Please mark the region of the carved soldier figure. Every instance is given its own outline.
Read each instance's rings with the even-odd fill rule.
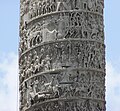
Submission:
[[[32,76],[34,71],[33,66],[33,64],[31,64],[30,66],[29,64],[28,70],[27,68],[26,73],[27,77],[31,77]]]
[[[95,0],[88,0],[88,7],[90,11],[95,11]]]
[[[45,62],[44,60],[45,64],[44,63],[45,70],[50,70],[51,68],[51,60],[49,56],[50,55],[46,55]]]
[[[36,79],[34,82],[34,92],[37,93],[38,91],[38,86],[39,82],[37,78]]]
[[[23,69],[20,70],[19,80],[20,78],[20,83],[22,83],[25,79],[25,74]]]
[[[35,73],[39,72],[40,70],[41,65],[39,59],[40,58],[37,58],[34,64],[35,69],[34,72]]]
[[[42,5],[41,1],[38,1],[38,15],[41,15],[42,13]]]
[[[46,1],[43,1],[42,4],[42,14],[46,14]]]
[[[97,37],[98,31],[98,27],[96,21],[92,21],[94,22],[90,25],[92,25],[92,29],[91,38],[93,39]]]
[[[26,93],[27,89],[25,83],[23,83],[22,90],[23,96],[22,94],[23,98],[23,104],[26,104],[27,102],[27,94],[26,96],[27,91]]]
[[[29,88],[29,103],[28,101],[29,105],[33,105],[34,103],[35,92],[34,91],[32,87],[30,85]]]
[[[55,0],[50,0],[50,11],[52,12],[56,11],[57,7],[57,1]]]

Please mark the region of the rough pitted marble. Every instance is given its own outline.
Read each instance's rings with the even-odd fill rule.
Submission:
[[[103,14],[104,4],[104,0],[20,0],[20,33],[19,56],[19,81],[20,103],[20,111],[106,111],[105,103],[105,74],[106,76],[105,67],[105,56],[104,33]]]

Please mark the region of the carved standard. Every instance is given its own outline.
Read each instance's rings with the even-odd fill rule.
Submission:
[[[105,54],[104,35],[103,12],[104,4],[104,0],[20,0],[20,33],[19,56],[19,79],[20,83],[19,87],[20,97],[20,111],[106,111],[105,104]]]

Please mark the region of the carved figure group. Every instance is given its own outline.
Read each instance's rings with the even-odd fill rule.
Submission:
[[[42,1],[35,2],[31,2],[30,7],[29,11],[30,9],[29,14],[30,19],[36,16],[41,15],[52,12],[56,11],[57,7],[57,3],[53,0],[48,1],[50,0],[43,0],[45,1],[40,2]]]
[[[91,42],[85,41],[74,42],[70,41],[72,42],[63,42],[49,45],[47,44],[43,46],[45,47],[38,47],[37,50],[41,50],[39,52],[34,50],[32,51],[31,52],[29,55],[26,56],[25,55],[23,61],[21,58],[20,62],[21,66],[20,64],[21,81],[22,81],[26,78],[30,77],[36,74],[37,73],[49,70],[58,69],[63,68],[61,67],[68,65],[66,66],[70,66],[74,68],[80,67],[78,68],[89,68],[98,69],[104,71],[105,62],[104,53],[104,45],[100,43]]]
[[[99,99],[103,100],[105,97],[104,92],[105,88],[103,87],[104,83],[105,80],[103,79],[105,76],[104,74],[100,72],[86,71],[69,71],[72,73],[67,72],[63,74],[63,72],[54,76],[50,75],[42,76],[35,77],[25,82],[22,87],[23,87],[23,89],[21,93],[21,96],[24,97],[23,101],[21,101],[23,105],[24,103],[28,104],[28,107],[36,103],[38,103],[53,99],[58,98],[65,98],[74,97],[91,98]],[[48,80],[45,78],[49,78],[46,76],[48,76],[53,79]],[[58,80],[58,76],[61,76],[62,79],[60,80]],[[59,81],[56,85],[56,80]],[[68,78],[70,79],[66,79],[65,76]],[[32,82],[33,81],[35,82]]]
[[[20,14],[21,18],[20,27],[20,46],[19,50],[20,54],[19,64],[20,96],[20,107],[21,111],[104,111],[105,89],[105,54],[104,37],[103,12],[104,5],[102,0],[30,0],[21,0],[21,10]]]
[[[26,29],[22,30],[22,32],[20,40],[20,46],[19,51],[20,49],[20,54],[21,54],[28,49],[35,46],[39,45],[44,42],[55,41],[62,39],[90,39],[102,42],[104,41],[103,23],[101,23],[101,16],[94,15],[87,13],[89,14],[87,14],[83,12],[71,12],[69,13],[64,13],[62,16],[61,14],[55,18],[50,19],[52,18],[45,19],[39,23],[34,24],[31,28],[30,26],[29,29]]]
[[[51,68],[51,60],[49,56],[50,55],[46,55],[46,57],[42,60],[40,61],[41,58],[39,58],[36,52],[35,50],[34,56],[35,57],[30,56],[32,57],[28,56],[28,59],[27,58],[25,55],[25,60],[27,60],[27,63],[25,62],[20,64],[24,64],[25,65],[21,66],[20,72],[21,74],[20,81],[22,82],[26,79],[36,74],[37,73],[38,73],[44,70],[50,70]],[[30,60],[28,60],[29,59],[30,57]],[[35,54],[36,53],[36,56]]]
[[[102,13],[103,13],[103,7],[104,9],[103,0],[88,0],[82,1],[84,0],[64,0],[66,1],[62,0],[43,0],[31,1],[27,0],[27,1],[20,2],[22,3],[21,8],[21,16],[25,15],[23,14],[28,14],[30,19],[37,16],[42,15],[53,12],[67,10],[77,10],[82,9],[86,10],[91,11]],[[27,7],[22,7],[25,6]]]

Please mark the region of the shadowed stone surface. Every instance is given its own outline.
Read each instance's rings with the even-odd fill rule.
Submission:
[[[104,0],[20,0],[20,33],[19,56],[19,77],[20,107],[20,111],[106,111],[105,102],[105,54],[104,35],[103,12],[104,4]]]

